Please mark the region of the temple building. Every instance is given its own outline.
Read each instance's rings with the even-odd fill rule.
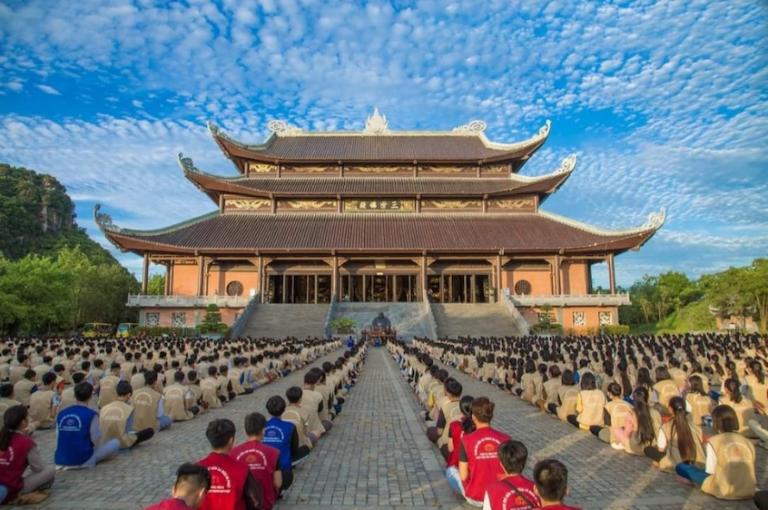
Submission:
[[[224,320],[231,324],[251,304],[398,303],[504,303],[530,323],[536,322],[542,307],[549,304],[566,331],[618,323],[618,306],[630,303],[627,294],[616,294],[614,256],[642,247],[664,223],[664,211],[651,215],[645,226],[621,231],[605,230],[546,212],[541,205],[568,180],[575,167],[575,156],[567,157],[553,173],[527,178],[518,172],[546,141],[550,131],[549,121],[531,138],[510,144],[488,140],[482,120],[447,131],[390,131],[385,117],[375,110],[361,132],[308,132],[278,120],[269,122],[270,136],[261,144],[242,143],[209,123],[210,134],[240,175],[232,178],[200,171],[189,157],[178,154],[183,175],[212,200],[215,211],[159,230],[144,231],[119,228],[97,206],[95,217],[106,237],[120,249],[144,256],[142,295],[129,297],[129,305],[140,307],[140,322],[146,325],[193,326],[202,319],[206,304],[219,303]],[[166,266],[165,296],[146,296],[149,264]],[[591,271],[595,263],[607,263],[610,294],[593,294]]]

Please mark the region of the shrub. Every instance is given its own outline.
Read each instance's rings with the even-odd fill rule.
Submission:
[[[629,334],[630,330],[630,325],[614,324],[611,325],[605,325],[601,327],[601,333],[607,335],[625,335]]]

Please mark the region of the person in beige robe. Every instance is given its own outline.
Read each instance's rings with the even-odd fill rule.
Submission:
[[[103,378],[99,383],[99,398],[98,403],[99,407],[103,407],[116,399],[116,387],[120,380],[121,365],[115,362],[110,366],[110,374]]]
[[[39,429],[48,429],[54,427],[55,423],[56,410],[57,406],[54,400],[59,397],[55,390],[56,378],[55,374],[51,372],[46,372],[42,378],[42,385],[30,397],[29,416],[32,421],[37,422]]]
[[[187,387],[182,384],[184,380],[184,373],[178,370],[174,375],[173,383],[165,387],[163,391],[165,414],[169,416],[173,421],[186,421],[192,419],[199,412],[199,408],[195,405],[193,393]]]
[[[304,391],[300,387],[294,386],[285,391],[288,404],[285,411],[282,416],[282,419],[294,423],[299,440],[299,445],[312,449],[319,438],[309,431],[309,412],[301,407],[300,402]]]
[[[36,385],[36,373],[31,369],[26,369],[23,378],[14,384],[14,395],[19,402],[28,407],[30,403],[30,399],[33,389]]]
[[[117,386],[116,391],[117,395],[116,399],[102,408],[99,413],[99,424],[102,435],[102,442],[106,442],[112,439],[117,439],[122,449],[131,448],[153,437],[155,431],[151,428],[146,428],[137,432],[133,430],[134,426],[133,420],[134,408],[131,404],[132,390],[130,384],[122,380]]]
[[[168,427],[173,422],[165,413],[163,397],[155,388],[157,381],[157,373],[153,371],[148,371],[144,373],[146,385],[133,393],[132,401],[134,408],[134,425],[136,429],[152,428],[153,430],[158,431]]]

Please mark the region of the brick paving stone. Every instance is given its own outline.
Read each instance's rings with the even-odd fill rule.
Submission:
[[[252,394],[238,397],[233,402],[190,421],[176,423],[147,442],[89,470],[58,471],[50,498],[39,505],[30,506],[4,507],[22,509],[40,508],[60,510],[138,510],[167,497],[174,480],[176,468],[183,462],[193,462],[205,456],[210,449],[205,436],[206,425],[214,418],[230,418],[237,427],[237,442],[244,440],[243,419],[249,412],[258,411],[266,414],[265,404],[268,398],[276,394],[284,395],[287,388],[295,385],[302,386],[304,374],[309,367],[305,367],[257,390]],[[55,430],[37,431],[34,436],[44,460],[52,462],[55,448]],[[345,351],[337,350],[319,359],[310,365],[315,366],[324,361],[333,361]]]
[[[382,347],[369,350],[367,361],[357,384],[350,393],[343,411],[334,422],[334,428],[296,472],[296,480],[279,505],[278,510],[383,509],[457,509],[464,508],[453,495],[442,475],[442,463],[435,448],[426,438],[423,423],[418,416],[419,409],[395,362]]]
[[[700,510],[708,509],[729,510],[751,510],[755,508],[751,501],[720,501],[677,481],[676,475],[659,471],[653,468],[649,459],[616,451],[592,436],[539,411],[517,397],[446,366],[452,376],[462,383],[465,395],[489,397],[496,404],[493,424],[514,438],[525,443],[529,450],[529,459],[525,475],[532,476],[532,468],[537,460],[554,457],[562,461],[569,469],[570,502],[585,509],[614,509],[618,510],[671,509]],[[765,451],[757,447],[757,481],[760,488],[768,488],[768,459]]]

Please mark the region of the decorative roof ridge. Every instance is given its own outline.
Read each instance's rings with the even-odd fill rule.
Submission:
[[[480,132],[477,136],[481,139],[486,147],[499,150],[512,151],[522,149],[532,145],[543,143],[548,138],[551,127],[551,120],[547,119],[543,125],[536,134],[524,140],[517,142],[509,143],[491,142],[486,136],[484,132]]]
[[[566,224],[592,234],[608,236],[626,236],[644,233],[651,231],[656,231],[662,227],[666,219],[666,208],[662,206],[659,212],[653,212],[649,214],[645,223],[639,227],[620,230],[610,230],[595,226],[576,220],[543,210],[539,210],[538,214],[544,216],[561,223]]]
[[[219,215],[219,211],[217,210],[162,228],[150,230],[140,230],[124,228],[120,228],[113,223],[110,215],[106,213],[100,212],[102,205],[98,203],[94,205],[94,218],[97,224],[105,234],[110,233],[133,236],[148,236],[164,234],[210,219]]]
[[[272,131],[269,137],[267,137],[263,143],[247,143],[239,141],[228,134],[220,127],[213,123],[212,121],[208,120],[206,124],[209,131],[214,138],[215,139],[223,139],[243,149],[258,151],[267,149],[269,146],[277,136],[277,132]],[[273,121],[277,123],[282,121]]]
[[[518,180],[522,183],[535,183],[558,175],[571,174],[575,168],[577,159],[577,154],[571,154],[562,160],[559,167],[554,171],[549,173],[536,176],[526,176],[518,174],[513,174],[510,178]]]

